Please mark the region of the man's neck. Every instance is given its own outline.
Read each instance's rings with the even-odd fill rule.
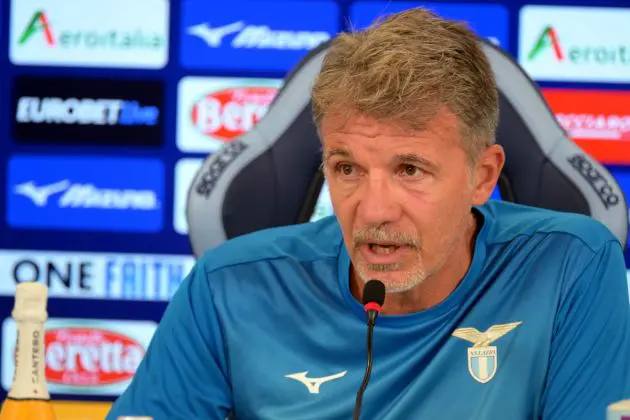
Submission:
[[[388,293],[382,310],[384,315],[403,315],[418,312],[436,306],[447,298],[457,287],[468,271],[472,261],[476,236],[480,223],[474,213],[471,218],[465,230],[465,240],[457,244],[441,268],[436,272],[427,277],[421,284],[404,293]],[[353,296],[360,302],[362,301],[362,290],[363,284],[353,268],[351,268],[350,277],[350,289]]]

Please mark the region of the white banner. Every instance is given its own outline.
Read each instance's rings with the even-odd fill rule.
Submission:
[[[49,298],[82,298],[157,301],[169,301],[179,285],[195,264],[194,256],[178,255],[108,253],[67,252],[18,250],[0,250],[0,295],[11,296],[15,295],[15,285],[20,282],[29,281],[43,282],[49,286]]]
[[[80,319],[59,319],[51,318],[46,322],[44,339],[45,347],[45,372],[48,389],[50,393],[118,396],[127,388],[146,352],[157,326],[156,322],[146,321]],[[15,369],[16,324],[12,318],[5,318],[2,327],[2,344],[1,379],[3,388],[8,391],[11,386]]]
[[[13,64],[26,65],[127,68],[159,69],[164,67],[168,61],[169,41],[169,2],[165,0],[63,0],[12,0],[11,5],[10,30],[10,59]]]
[[[181,151],[191,153],[204,153],[213,152],[225,144],[250,130],[266,113],[270,104],[284,81],[280,79],[200,77],[192,76],[181,79],[178,86],[177,131],[177,145]]]
[[[520,13],[518,62],[534,80],[557,81],[607,82],[624,83],[630,82],[630,32],[627,27],[630,16],[630,8],[569,7],[557,6],[528,5],[522,8]]]

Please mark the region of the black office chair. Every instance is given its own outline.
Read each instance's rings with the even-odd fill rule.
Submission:
[[[313,79],[318,73],[329,43],[325,43],[309,53],[286,78],[284,85],[261,121],[250,131],[207,158],[194,179],[189,192],[187,210],[190,239],[195,256],[199,257],[207,250],[230,238],[266,228],[309,221],[324,179],[319,168],[321,161],[321,146],[311,117],[310,94]],[[619,185],[605,168],[581,150],[567,135],[558,123],[535,84],[510,56],[488,41],[480,40],[495,73],[500,94],[500,119],[496,141],[505,148],[507,159],[498,185],[504,200],[544,208],[590,215],[604,223],[619,239],[625,247],[628,227],[627,204]]]

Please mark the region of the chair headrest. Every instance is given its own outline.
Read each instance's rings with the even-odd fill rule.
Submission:
[[[192,182],[188,196],[187,215],[191,245],[196,256],[228,239],[262,229],[309,221],[324,178],[319,169],[321,162],[321,146],[311,115],[310,97],[312,82],[320,69],[323,58],[330,44],[326,42],[310,52],[289,74],[266,114],[255,127],[207,158]],[[617,182],[604,167],[582,151],[565,133],[534,83],[510,56],[488,41],[479,40],[494,70],[500,96],[500,119],[496,140],[506,150],[506,162],[499,186],[504,199],[527,205],[590,215],[604,223],[619,239],[625,247],[628,227],[628,214],[625,198]]]

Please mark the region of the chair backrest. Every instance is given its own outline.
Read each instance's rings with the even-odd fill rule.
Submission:
[[[190,238],[194,254],[198,257],[207,250],[233,237],[267,228],[304,222],[309,220],[323,184],[323,177],[319,168],[321,161],[321,145],[311,116],[310,93],[313,79],[318,73],[329,43],[325,43],[310,52],[290,73],[267,113],[255,127],[207,158],[191,184],[188,197],[187,214]],[[506,150],[506,163],[499,183],[502,199],[536,207],[586,214],[601,221],[617,236],[625,247],[628,227],[628,213],[625,198],[617,182],[603,166],[586,154],[567,136],[534,83],[512,58],[495,45],[479,39],[495,73],[500,96],[500,120],[496,140]]]

